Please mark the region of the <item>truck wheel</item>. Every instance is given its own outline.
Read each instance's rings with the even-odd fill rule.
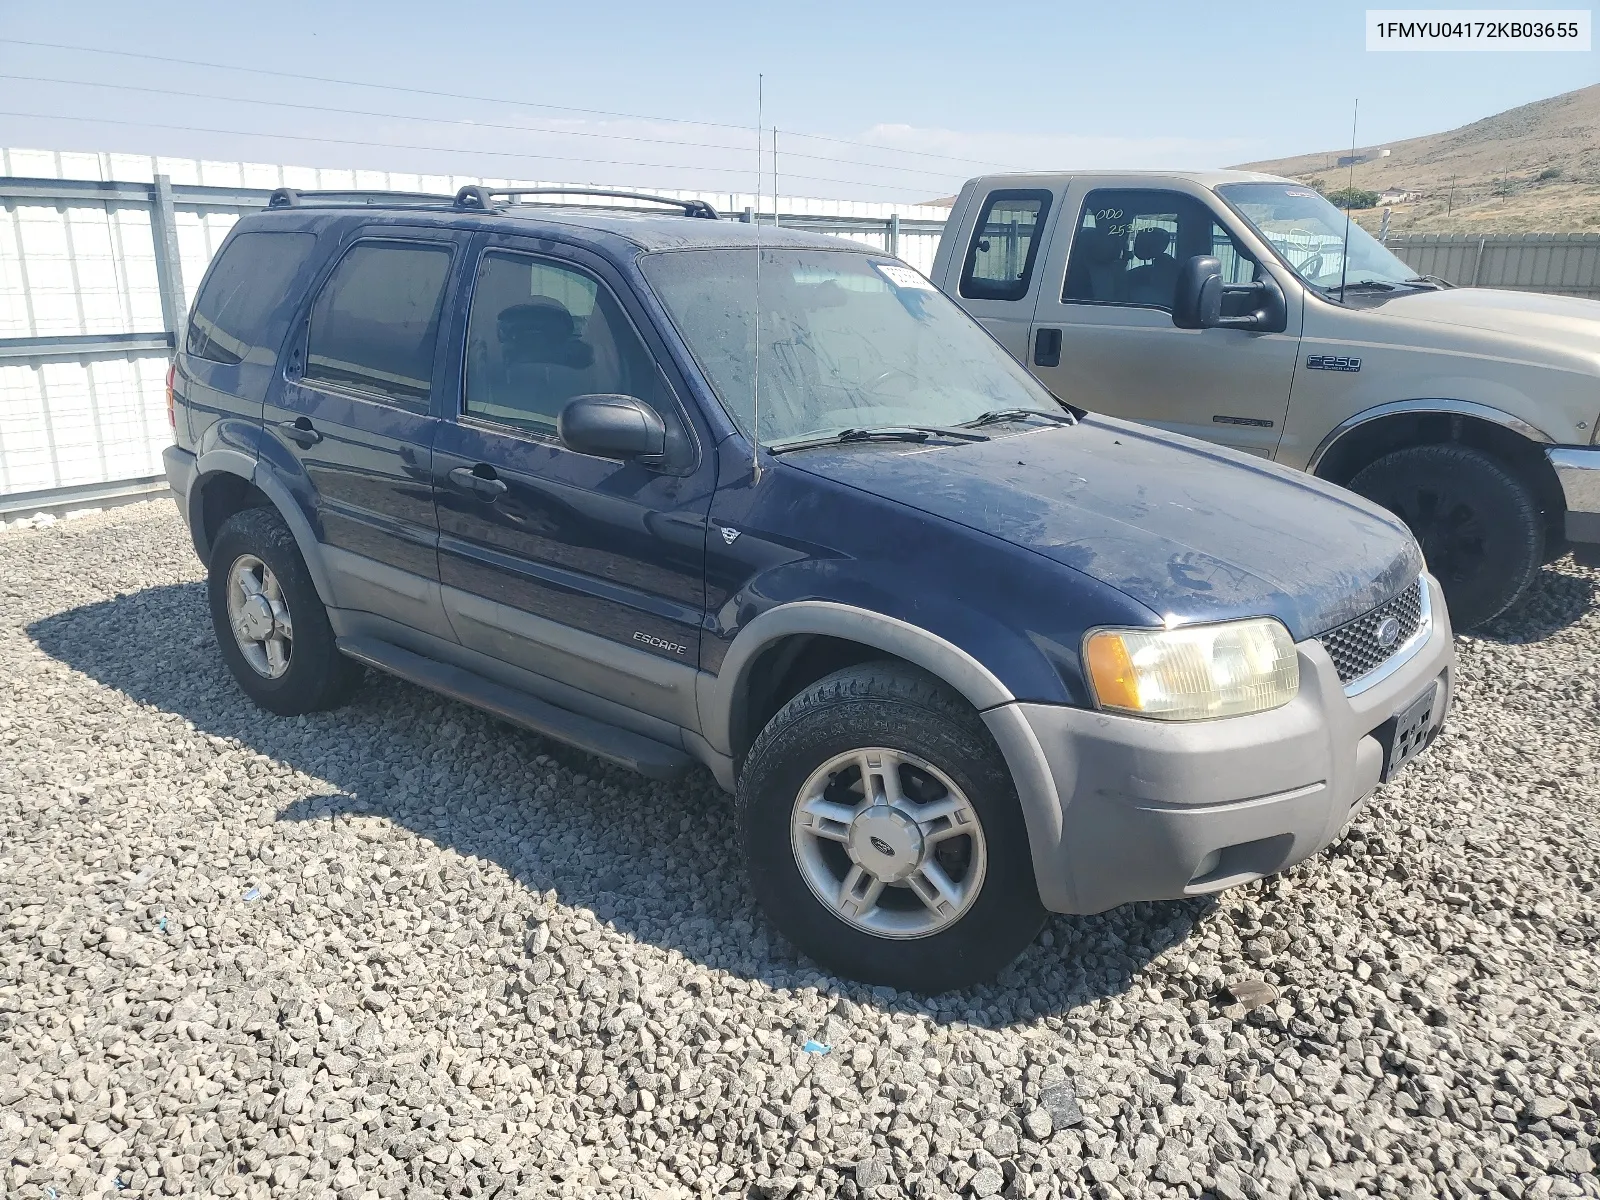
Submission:
[[[1543,557],[1544,530],[1541,515],[1530,488],[1498,461],[1477,450],[1460,445],[1444,444],[1406,448],[1379,458],[1355,475],[1348,487],[1401,517],[1417,537],[1429,569],[1440,582],[1456,629],[1478,626],[1505,611],[1530,585]]]
[[[297,715],[335,707],[347,700],[362,678],[362,667],[338,652],[331,626],[293,536],[277,512],[269,508],[252,508],[231,516],[221,528],[210,555],[208,587],[214,630],[223,657],[242,690],[259,706],[280,715]]]
[[[1046,915],[1037,893],[1024,821],[1008,769],[979,717],[942,683],[905,664],[879,662],[838,670],[794,697],[759,734],[742,769],[736,798],[740,829],[753,890],[773,924],[806,954],[843,977],[932,994],[987,980],[1015,958],[1037,934]]]

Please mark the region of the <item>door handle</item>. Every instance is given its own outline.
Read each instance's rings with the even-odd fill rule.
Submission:
[[[302,448],[309,448],[323,440],[323,434],[316,430],[308,417],[301,416],[291,420],[279,422],[277,427],[283,431],[284,435]]]
[[[1036,331],[1034,347],[1033,361],[1035,365],[1047,367],[1059,366],[1061,361],[1062,331],[1058,328],[1041,328]]]
[[[494,473],[494,469],[486,464],[478,464],[472,468],[458,467],[451,470],[448,475],[451,483],[459,489],[491,502],[497,499],[508,490],[507,484]]]

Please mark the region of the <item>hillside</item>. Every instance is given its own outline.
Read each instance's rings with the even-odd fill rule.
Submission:
[[[1354,187],[1380,192],[1391,188],[1419,194],[1416,202],[1392,204],[1392,232],[1600,232],[1600,84],[1505,111],[1451,131],[1356,150],[1368,159],[1353,168]],[[1334,165],[1349,150],[1341,149],[1241,165],[1245,168],[1319,182],[1329,190],[1345,187],[1352,169]],[[1375,228],[1381,216],[1374,210],[1356,214],[1363,225]]]

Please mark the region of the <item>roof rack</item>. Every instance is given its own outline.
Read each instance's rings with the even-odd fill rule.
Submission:
[[[450,207],[457,203],[458,197],[441,194],[378,190],[329,190],[301,191],[286,187],[279,187],[270,194],[267,207],[272,208],[296,207],[308,204],[345,204],[355,206],[394,205],[401,204],[417,207]]]
[[[629,199],[672,206],[682,209],[685,216],[715,220],[719,219],[719,213],[704,200],[685,200],[636,192],[602,189],[550,187],[532,188],[488,188],[477,185],[467,185],[460,189],[454,199],[455,207],[491,211],[502,208],[495,201],[495,197],[514,197],[526,195],[571,195]]]

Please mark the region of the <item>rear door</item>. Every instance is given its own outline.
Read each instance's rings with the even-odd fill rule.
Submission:
[[[677,394],[678,388],[659,366],[667,355],[628,290],[603,261],[578,249],[531,239],[495,236],[485,240],[475,268],[457,413],[438,430],[432,468],[441,532],[439,560],[445,607],[463,645],[544,677],[547,697],[663,738],[673,733],[634,720],[640,712],[678,727],[696,727],[694,684],[704,606],[704,546],[713,475]],[[559,413],[575,395],[604,393],[637,396],[657,409],[669,431],[667,462],[656,466],[596,458],[565,449],[556,433]],[[619,709],[597,708],[585,699],[615,702]]]
[[[1055,215],[1056,204],[1053,192],[1045,188],[998,188],[976,198],[977,216],[949,270],[954,273],[958,303],[979,321],[1018,359],[1026,360],[1036,294],[1035,281]]]
[[[438,597],[437,549],[438,531],[432,496],[431,455],[439,419],[435,414],[441,322],[448,311],[455,265],[464,247],[455,231],[386,226],[363,230],[344,248],[308,306],[292,343],[283,382],[268,402],[265,417],[279,462],[298,474],[298,491],[321,541],[339,607],[366,612],[439,637],[452,637]]]
[[[1248,251],[1223,216],[1199,195],[1173,187],[1080,180],[1069,190],[1060,230],[1042,272],[1029,366],[1062,399],[1091,410],[1148,423],[1266,457],[1272,456],[1280,439],[1298,352],[1301,309],[1292,305],[1286,332],[1261,333],[1235,329],[1181,330],[1172,324],[1173,299],[1180,264],[1195,255],[1214,255],[1221,261],[1225,285],[1250,283],[1266,270]]]

